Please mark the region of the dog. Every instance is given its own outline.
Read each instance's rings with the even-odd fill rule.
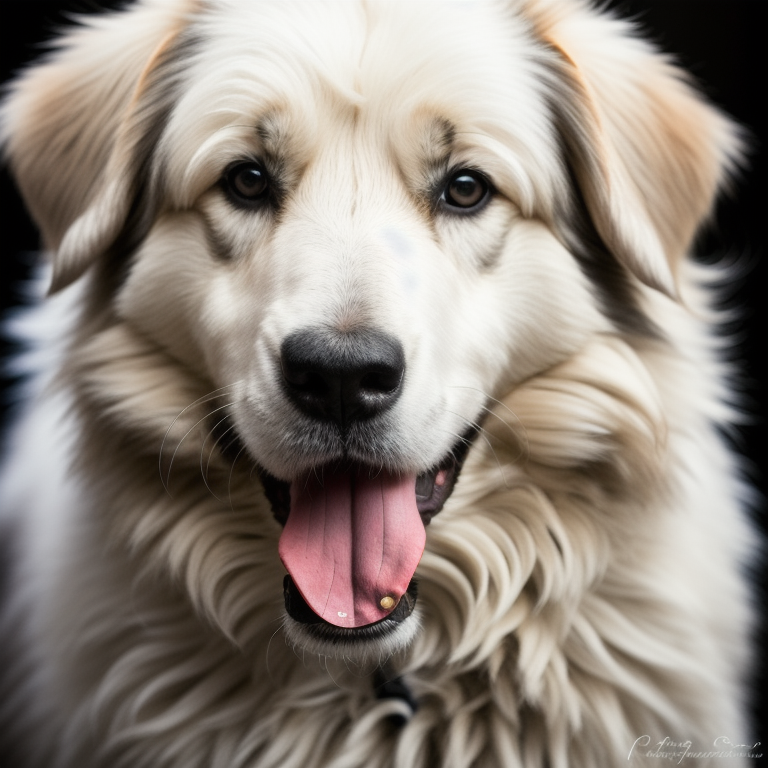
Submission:
[[[48,253],[39,304],[11,322],[25,344],[26,402],[5,454],[2,525],[9,552],[1,631],[4,660],[0,710],[10,763],[25,768],[579,768],[655,764],[662,757],[697,766],[748,764],[749,735],[743,710],[752,612],[743,570],[752,555],[738,463],[722,437],[738,411],[717,337],[712,288],[723,275],[690,259],[694,238],[743,157],[741,130],[698,94],[682,72],[624,21],[581,0],[509,0],[505,2],[257,2],[253,0],[140,0],[124,9],[78,20],[48,55],[9,85],[0,117],[5,155]]]

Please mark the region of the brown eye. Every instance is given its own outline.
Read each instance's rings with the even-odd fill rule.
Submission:
[[[475,171],[463,169],[453,174],[450,178],[443,192],[442,200],[445,205],[452,209],[458,209],[464,212],[472,212],[478,209],[489,199],[490,185],[483,175]]]
[[[251,208],[258,206],[267,198],[270,190],[270,181],[265,169],[257,162],[246,162],[234,166],[226,174],[224,178],[224,185],[232,200],[237,204]]]

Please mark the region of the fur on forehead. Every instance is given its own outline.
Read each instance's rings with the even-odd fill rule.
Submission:
[[[216,1],[209,3],[188,32],[198,43],[181,88],[182,94],[170,118],[159,153],[170,182],[173,206],[185,207],[214,182],[226,164],[265,152],[263,128],[266,124],[295,168],[311,161],[340,127],[353,125],[367,152],[380,151],[402,168],[420,167],[433,149],[428,144],[435,122],[452,126],[454,161],[481,165],[526,215],[550,216],[557,191],[565,187],[563,170],[557,161],[557,141],[546,103],[547,60],[553,56],[530,35],[525,22],[497,4],[458,3],[439,6],[445,21],[436,32],[432,3],[304,3],[297,15],[295,3]],[[538,108],[519,109],[520,104],[538,104]]]

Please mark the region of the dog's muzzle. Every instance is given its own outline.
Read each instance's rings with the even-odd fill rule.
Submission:
[[[319,464],[287,483],[262,472],[262,481],[277,520],[283,525],[278,551],[288,573],[283,586],[287,615],[319,638],[342,637],[345,641],[385,634],[412,615],[416,601],[415,573],[426,542],[426,526],[450,496],[475,430],[471,431],[434,467],[418,476],[346,459]],[[379,424],[375,419],[391,409],[401,395],[405,377],[405,354],[399,341],[379,330],[363,329],[342,333],[323,328],[297,330],[284,339],[280,349],[280,374],[284,392],[298,411],[318,425],[325,424],[345,440],[349,429],[363,422]]]

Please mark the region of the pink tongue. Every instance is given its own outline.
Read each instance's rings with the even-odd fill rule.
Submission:
[[[393,610],[406,590],[422,555],[427,535],[416,505],[415,476],[398,476],[382,471],[375,474],[371,468],[354,468],[341,472],[325,472],[319,480],[313,471],[306,477],[292,483],[290,513],[279,543],[279,554],[294,583],[311,609],[327,622],[340,627],[360,627],[383,619]]]

